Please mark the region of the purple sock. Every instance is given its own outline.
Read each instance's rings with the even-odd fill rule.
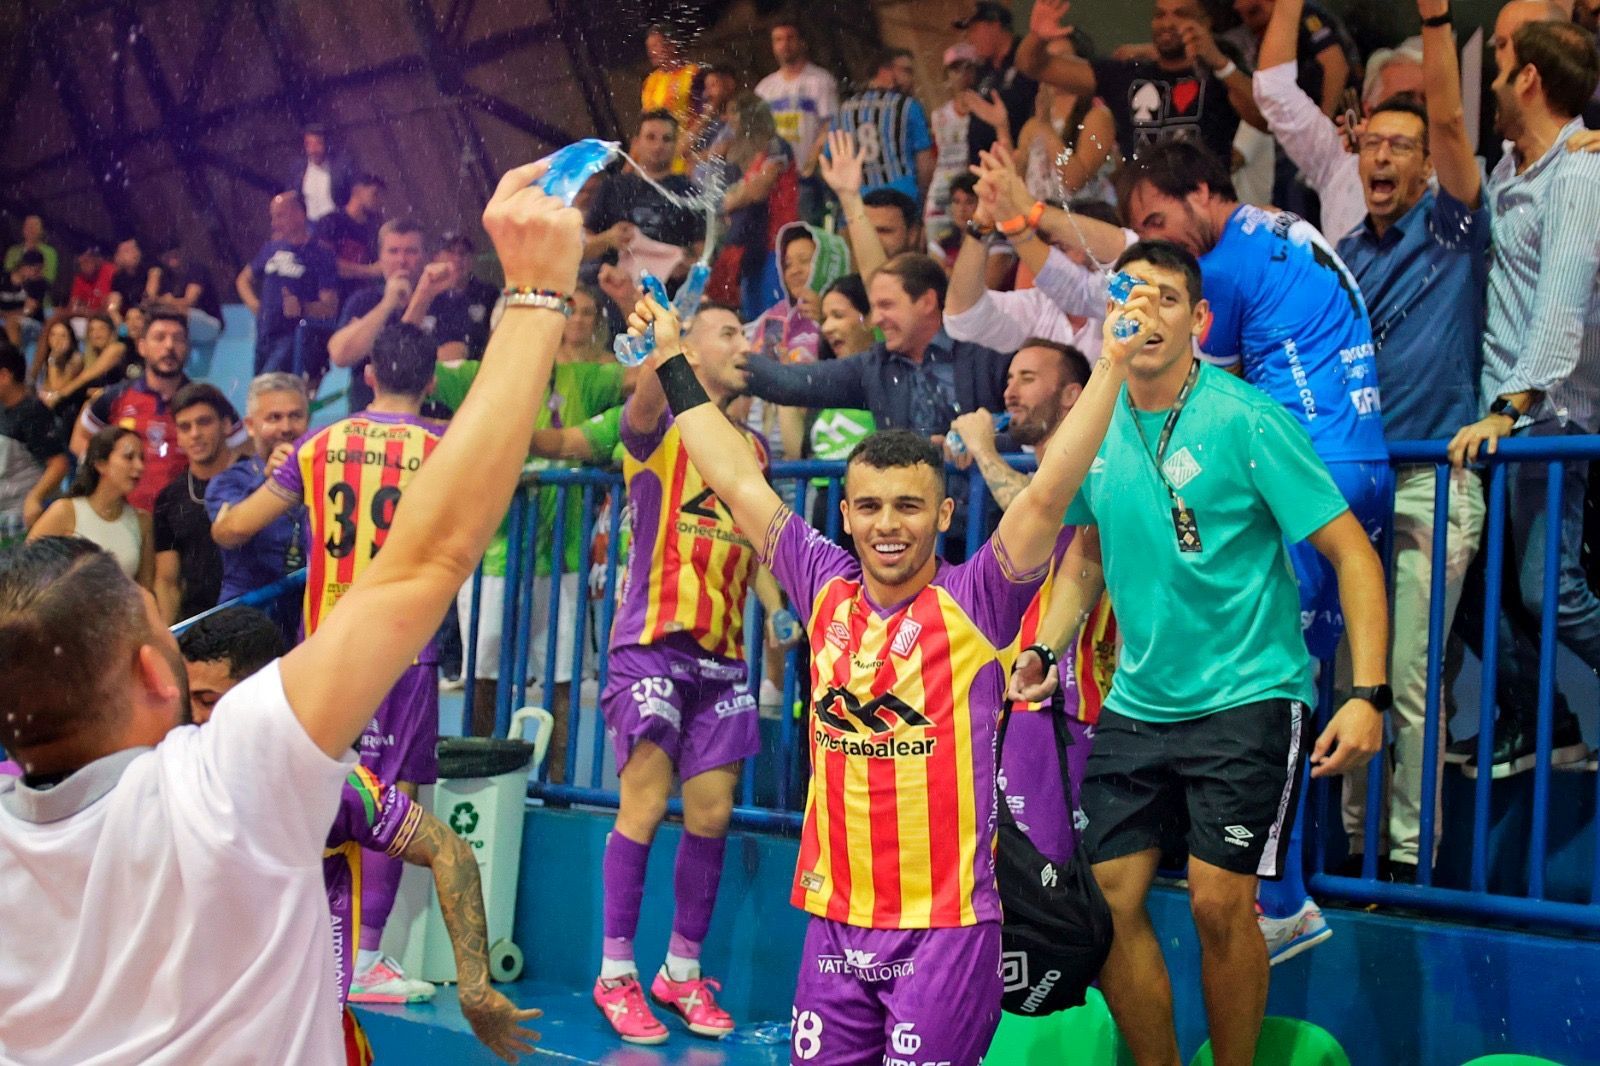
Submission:
[[[638,926],[650,845],[635,842],[614,829],[608,836],[604,857],[602,874],[604,899],[603,921],[604,957],[618,959],[632,959],[632,943]]]
[[[685,830],[677,851],[674,876],[675,908],[671,952],[683,958],[698,958],[701,944],[707,935],[720,880],[726,841],[722,838],[701,837]]]
[[[360,949],[378,950],[387,920],[394,904],[404,864],[400,859],[364,849],[361,854],[362,868]]]

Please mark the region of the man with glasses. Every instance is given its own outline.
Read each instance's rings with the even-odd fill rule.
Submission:
[[[1364,222],[1340,241],[1337,250],[1361,288],[1371,321],[1383,391],[1385,436],[1391,440],[1446,440],[1475,417],[1478,344],[1483,328],[1489,215],[1462,108],[1455,44],[1446,0],[1417,0],[1423,31],[1426,107],[1409,93],[1392,97],[1375,106],[1358,141],[1360,179],[1368,212]],[[1434,526],[1435,468],[1431,463],[1397,468],[1394,517],[1393,780],[1387,823],[1388,874],[1397,881],[1413,882],[1418,861]],[[1468,568],[1479,547],[1484,509],[1482,483],[1468,471],[1454,470],[1450,476],[1446,544],[1444,602],[1446,631],[1454,616]],[[1353,854],[1361,851],[1365,816],[1365,771],[1346,780],[1345,824]],[[1438,796],[1444,733],[1441,728],[1435,778],[1430,784]],[[1436,821],[1433,848],[1443,823]]]

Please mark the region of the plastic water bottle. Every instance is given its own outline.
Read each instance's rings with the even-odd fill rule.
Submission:
[[[951,452],[958,456],[966,454],[967,449],[958,432],[951,431],[946,438],[946,442]],[[1007,429],[1012,421],[1009,412],[1002,412],[994,417],[994,428],[997,433]]]
[[[540,185],[546,193],[561,199],[570,207],[588,179],[602,170],[616,158],[621,149],[620,143],[591,138],[574,141],[544,159],[550,165]]]
[[[1116,304],[1124,304],[1129,297],[1133,288],[1146,282],[1126,272],[1119,272],[1110,278],[1108,285],[1108,294]],[[1120,316],[1112,325],[1112,332],[1115,337],[1125,340],[1137,334],[1139,330],[1139,323],[1126,316]]]
[[[682,323],[686,326],[696,313],[702,300],[711,275],[711,265],[702,259],[692,266],[685,281],[681,284],[671,304]]]
[[[774,634],[779,642],[786,644],[797,640],[800,636],[800,626],[797,617],[791,609],[785,607],[774,611],[771,615],[770,620]]]
[[[639,337],[627,332],[619,335],[614,339],[614,356],[623,366],[636,366],[641,364],[655,351],[655,335],[654,324],[650,323]],[[660,280],[647,271],[642,273],[641,284],[648,296],[662,306],[670,306],[672,302]]]

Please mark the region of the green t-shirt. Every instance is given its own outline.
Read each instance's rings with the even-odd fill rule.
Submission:
[[[482,363],[477,360],[464,360],[453,365],[436,364],[434,388],[431,398],[453,414],[458,411],[478,373]]]
[[[1080,492],[1066,514],[1065,524],[1099,526],[1106,580],[1124,644],[1106,707],[1139,721],[1168,722],[1191,719],[1268,698],[1313,699],[1310,661],[1301,631],[1298,589],[1284,545],[1302,540],[1348,509],[1304,429],[1273,398],[1220,369],[1204,365],[1167,448],[1164,469],[1195,518],[1202,551],[1179,552],[1170,498],[1151,461],[1168,412],[1131,412],[1123,392],[1103,443]],[[1146,451],[1132,419],[1139,418],[1151,451]]]
[[[553,368],[550,393],[536,415],[535,429],[558,428],[584,424],[594,415],[622,403],[624,369],[619,363],[559,363]],[[547,577],[551,572],[558,489],[553,486],[541,489],[538,495],[538,530],[535,545],[536,574]],[[583,572],[587,545],[582,544],[582,488],[572,485],[567,505],[563,572]],[[485,574],[500,577],[505,576],[509,520],[505,520],[483,556]],[[578,467],[581,463],[531,458],[524,470]],[[479,364],[471,360],[452,370],[473,368],[460,385],[460,397],[464,397]],[[442,400],[440,375],[446,368],[436,371],[435,397]]]
[[[589,418],[578,428],[596,456],[596,462],[605,462],[613,466],[620,466],[622,462],[621,418],[624,408],[619,404]]]

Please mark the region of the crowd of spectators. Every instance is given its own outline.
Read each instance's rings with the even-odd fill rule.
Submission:
[[[749,422],[779,458],[839,458],[874,428],[908,428],[944,444],[958,465],[971,461],[948,437],[954,419],[1004,409],[1011,356],[1029,345],[1095,361],[1105,312],[1105,269],[1136,236],[1170,238],[1200,256],[1217,322],[1201,351],[1260,385],[1301,356],[1270,328],[1235,231],[1272,226],[1313,247],[1347,297],[1331,313],[1370,339],[1330,353],[1337,382],[1308,405],[1345,395],[1392,440],[1453,441],[1447,613],[1472,619],[1486,498],[1472,463],[1481,444],[1600,430],[1600,137],[1584,127],[1597,116],[1593,4],[1511,0],[1498,12],[1485,65],[1492,136],[1466,128],[1456,37],[1445,0],[1415,0],[1421,34],[1363,56],[1335,14],[1306,0],[1234,0],[1226,28],[1202,0],[1150,0],[1150,39],[1107,51],[1065,22],[1065,0],[1037,0],[1026,28],[1003,5],[983,0],[950,28],[937,107],[908,50],[882,49],[862,71],[831,71],[813,62],[799,23],[770,25],[772,72],[750,84],[719,56],[698,56],[668,28],[653,27],[628,164],[594,177],[578,198],[587,222],[584,277],[534,449],[541,463],[612,462],[618,413],[632,382],[606,355],[646,269],[676,284],[700,258],[712,263],[711,298],[740,310],[750,336]],[[311,401],[330,366],[350,369],[349,409],[371,402],[365,367],[381,330],[403,322],[430,333],[440,361],[432,412],[447,416],[470,384],[493,321],[498,290],[477,274],[471,238],[429,234],[405,215],[389,216],[385,178],[359,168],[322,127],[306,128],[302,155],[266,204],[267,239],[234,279],[237,297],[254,316],[254,375],[243,416],[204,378],[223,320],[220,292],[177,242],[150,258],[137,240],[60,251],[37,216],[26,218],[0,272],[0,541],[71,530],[108,546],[173,621],[276,579],[300,563],[305,516],[293,511],[249,539],[230,535],[225,511],[262,485],[308,427]],[[1386,855],[1401,878],[1418,863],[1417,824],[1435,472],[1428,465],[1399,467],[1394,509],[1397,733]],[[1544,468],[1529,464],[1512,477],[1508,579],[1494,773],[1531,766],[1543,544]],[[1581,565],[1587,468],[1569,462],[1561,536],[1559,637],[1592,667],[1600,667],[1600,608]],[[575,507],[555,552],[554,506],[541,506],[535,572],[564,574],[559,632],[565,642],[590,555]],[[1562,703],[1554,734],[1557,765],[1593,765],[1575,719]],[[482,616],[497,623],[507,547],[502,535],[487,563]],[[497,676],[498,632],[480,629],[477,676]],[[723,194],[716,218],[683,205],[704,188]],[[1362,787],[1346,803],[1353,847],[1359,848]],[[557,682],[569,684],[570,651],[560,643]],[[1002,432],[1000,452],[1024,446]]]

